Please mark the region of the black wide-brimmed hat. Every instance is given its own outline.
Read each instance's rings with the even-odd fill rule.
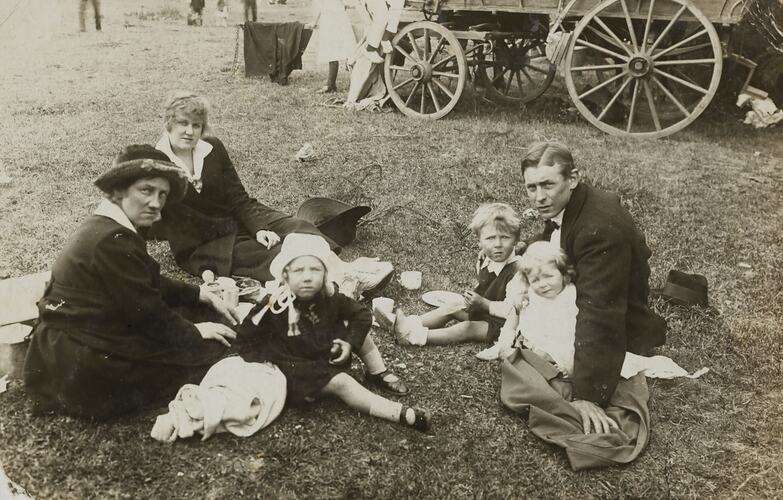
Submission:
[[[369,206],[354,206],[339,200],[328,198],[317,197],[305,200],[300,206],[297,212],[296,217],[312,223],[326,236],[341,246],[345,246],[354,241],[358,220],[372,210]]]
[[[108,194],[113,193],[115,189],[127,187],[138,179],[150,177],[163,177],[170,181],[170,192],[168,198],[168,203],[174,203],[180,201],[186,193],[188,181],[185,172],[171,162],[166,154],[148,144],[126,146],[115,159],[111,168],[96,179],[94,183],[98,188]]]
[[[691,274],[676,270],[671,270],[668,274],[664,287],[651,290],[651,293],[677,305],[686,306],[698,305],[706,308],[709,307],[708,302],[708,285],[706,277],[699,274]]]

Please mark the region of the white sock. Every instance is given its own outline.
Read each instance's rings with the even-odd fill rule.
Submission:
[[[382,402],[373,403],[370,408],[370,415],[376,417],[384,419],[393,422],[399,422],[401,413],[404,406],[400,403],[384,399]]]
[[[377,347],[374,347],[367,352],[359,352],[359,355],[370,374],[375,375],[386,371],[386,366]]]

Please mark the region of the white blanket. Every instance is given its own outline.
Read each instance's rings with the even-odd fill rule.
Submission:
[[[179,438],[190,438],[196,433],[202,434],[204,441],[215,433],[226,432],[243,437],[248,437],[270,424],[282,411],[286,397],[286,378],[275,365],[268,363],[249,363],[236,356],[220,361],[210,368],[200,385],[187,384],[180,389],[176,397],[169,405],[169,413],[158,416],[151,432],[151,437],[162,442],[172,442]]]

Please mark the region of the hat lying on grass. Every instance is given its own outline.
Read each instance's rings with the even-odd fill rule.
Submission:
[[[346,246],[354,240],[356,233],[356,227],[359,219],[371,211],[369,206],[354,206],[341,201],[329,198],[317,197],[305,200],[300,206],[297,212],[296,217],[312,223],[326,236],[341,246]]]
[[[132,145],[125,147],[115,159],[111,168],[96,179],[94,183],[98,188],[108,194],[112,194],[116,188],[123,189],[141,178],[160,177],[167,179],[170,184],[170,192],[168,196],[168,203],[174,203],[180,201],[186,193],[188,181],[186,174],[182,169],[171,163],[166,154],[157,150],[152,145]]]
[[[683,306],[689,306],[698,305],[704,307],[708,307],[708,284],[705,276],[697,274],[690,274],[676,270],[671,270],[668,275],[666,282],[662,288],[651,289],[651,293],[675,304]]]

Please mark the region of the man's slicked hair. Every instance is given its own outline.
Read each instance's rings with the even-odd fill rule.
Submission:
[[[547,141],[539,141],[534,143],[529,146],[527,152],[521,161],[521,172],[523,176],[527,168],[545,165],[555,165],[559,167],[561,175],[566,178],[570,177],[575,167],[572,155],[569,149],[562,143],[558,141],[551,140]]]

